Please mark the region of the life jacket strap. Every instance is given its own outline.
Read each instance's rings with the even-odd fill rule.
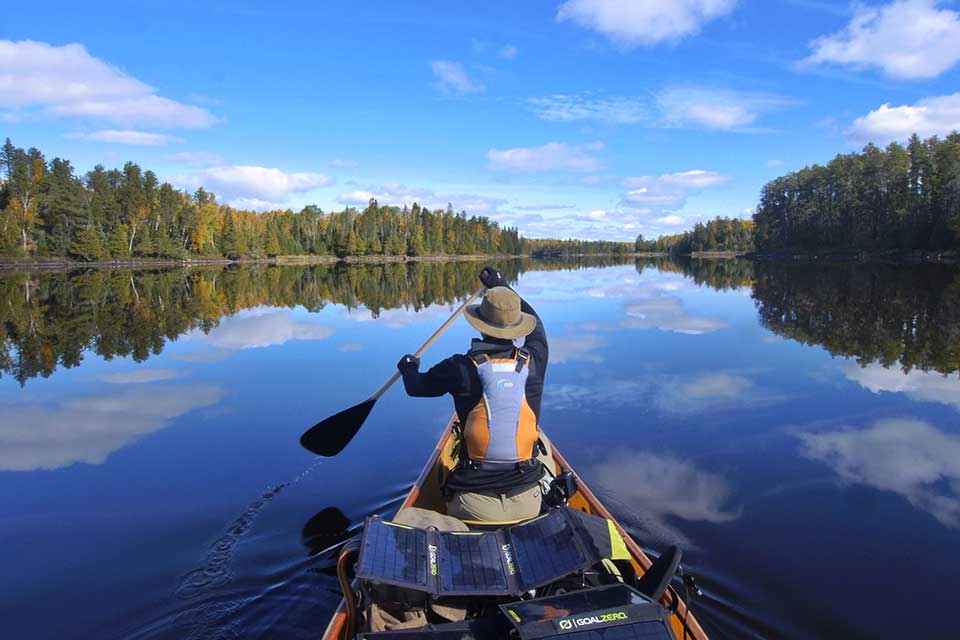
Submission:
[[[530,359],[530,354],[523,349],[517,349],[516,355],[516,359],[517,363],[515,369],[517,373],[521,372],[524,366],[526,366]]]
[[[499,471],[526,470],[540,464],[539,460],[533,458],[518,462],[496,462],[479,460],[475,460],[468,458],[462,460],[463,466],[473,470],[492,471]]]

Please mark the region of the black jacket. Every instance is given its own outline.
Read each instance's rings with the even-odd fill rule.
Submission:
[[[492,358],[503,357],[512,357],[514,348],[513,341],[497,339],[473,339],[469,352],[451,356],[422,373],[413,369],[406,369],[403,373],[403,382],[408,395],[415,397],[437,397],[448,393],[452,395],[459,420],[464,425],[469,412],[481,401],[483,393],[482,384],[471,355],[486,353]],[[517,471],[482,471],[463,468],[457,468],[447,482],[447,491],[485,490],[500,491],[527,487],[535,482],[542,476],[542,470],[536,469],[536,473]],[[530,368],[525,389],[527,401],[539,422],[543,387],[549,353],[543,322],[533,308],[525,301],[521,299],[521,311],[535,316],[537,320],[534,330],[526,337],[522,348],[531,355]]]

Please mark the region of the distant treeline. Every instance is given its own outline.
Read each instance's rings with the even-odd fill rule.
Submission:
[[[960,133],[953,132],[944,139],[933,137],[923,141],[914,133],[906,147],[894,141],[883,150],[869,143],[861,152],[839,155],[824,166],[814,165],[778,178],[765,185],[754,218],[757,251],[816,251],[853,249],[871,251],[900,250],[940,250],[960,247]]]
[[[633,252],[634,244],[627,242],[578,240],[574,239],[563,240],[549,239],[534,239],[524,238],[522,242],[524,247],[524,252],[534,257],[546,258],[597,255],[618,255]]]
[[[633,244],[636,252],[664,252],[676,254],[687,254],[695,252],[732,251],[743,253],[753,251],[754,247],[753,231],[754,227],[753,222],[734,218],[718,217],[705,223],[697,223],[692,230],[678,234],[661,236],[655,240],[648,240],[639,234]]]
[[[411,207],[381,206],[373,199],[362,211],[347,207],[343,212],[325,213],[313,205],[298,211],[270,211],[263,213],[241,210],[218,203],[214,194],[200,188],[190,195],[159,181],[154,173],[128,161],[121,170],[108,170],[99,165],[82,177],[77,175],[69,161],[57,158],[48,162],[39,150],[17,148],[8,138],[0,153],[0,256],[68,257],[85,261],[106,259],[214,257],[268,257],[285,255],[396,256],[491,254],[517,255],[525,249],[516,228],[503,228],[486,217],[454,212],[452,206],[432,211],[415,204]]]

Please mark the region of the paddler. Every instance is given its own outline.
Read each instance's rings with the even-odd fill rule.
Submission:
[[[444,487],[448,514],[462,520],[504,523],[528,519],[540,514],[542,497],[540,481],[545,469],[536,456],[545,453],[538,428],[544,379],[548,360],[548,346],[543,323],[532,307],[511,289],[500,271],[488,266],[480,272],[479,279],[487,289],[480,303],[465,308],[465,318],[480,333],[465,354],[452,355],[423,373],[419,372],[419,358],[406,354],[398,364],[407,394],[414,397],[437,397],[449,393],[453,398],[463,437],[458,464],[447,479]]]

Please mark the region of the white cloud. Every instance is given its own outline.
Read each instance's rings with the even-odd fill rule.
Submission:
[[[0,40],[0,107],[37,112],[41,115],[56,117],[73,117],[107,121],[126,126],[137,125],[192,129],[209,127],[218,120],[208,110],[157,95],[154,88],[89,54],[82,44],[56,46],[45,42]]]
[[[604,359],[599,350],[607,344],[607,339],[602,336],[590,334],[581,334],[566,336],[555,336],[550,338],[550,347],[549,360],[550,364],[559,364],[577,361],[599,363]]]
[[[671,210],[682,207],[685,201],[685,195],[681,193],[661,193],[652,190],[646,187],[630,190],[624,196],[623,201],[627,204],[658,209]]]
[[[119,384],[139,384],[174,379],[185,375],[178,370],[165,368],[157,369],[148,369],[140,368],[129,371],[102,375],[97,377],[98,380],[110,383]]]
[[[499,49],[497,53],[498,57],[505,59],[511,59],[515,58],[519,51],[514,45],[506,44]]]
[[[904,393],[913,400],[946,404],[960,411],[960,379],[935,372],[914,369],[906,373],[897,366],[885,367],[878,363],[872,363],[862,367],[852,360],[847,360],[841,367],[843,374],[850,380],[854,381],[875,394],[883,392],[896,393]]]
[[[905,140],[915,133],[923,137],[947,134],[955,130],[960,130],[960,93],[955,93],[950,95],[924,98],[913,105],[906,105],[891,107],[889,103],[883,104],[877,109],[855,120],[847,132],[848,137],[853,141],[860,143],[872,142],[883,144],[896,140]]]
[[[286,310],[268,310],[258,309],[240,312],[221,321],[219,325],[206,334],[199,330],[193,331],[189,335],[192,339],[209,344],[220,349],[235,350],[257,348],[280,345],[293,340],[319,340],[327,338],[334,333],[334,329],[325,325],[295,320],[291,312]]]
[[[679,127],[694,126],[718,130],[743,129],[754,123],[762,112],[785,108],[794,103],[790,100],[779,95],[699,87],[675,87],[659,92],[657,99],[663,127]]]
[[[330,161],[328,164],[333,167],[340,168],[349,168],[347,169],[355,168],[359,166],[359,162],[353,160],[337,158]]]
[[[551,142],[537,147],[519,147],[508,149],[490,149],[487,153],[487,158],[491,168],[499,170],[525,172],[568,171],[587,172],[603,169],[603,161],[594,154],[604,149],[604,145],[600,143],[577,145],[555,142]]]
[[[85,133],[76,133],[68,134],[68,137],[82,140],[103,142],[115,144],[153,146],[164,146],[171,143],[183,142],[182,138],[168,135],[132,130],[101,130]]]
[[[224,158],[218,154],[209,152],[199,151],[185,151],[166,155],[165,159],[175,162],[198,166],[213,166],[225,164]]]
[[[766,166],[769,168],[774,168],[779,167],[784,165],[784,161],[776,159],[772,159],[767,161]]]
[[[362,350],[363,346],[359,343],[351,342],[353,343],[344,343],[337,346],[337,351],[342,352],[354,352]]]
[[[684,205],[689,192],[719,185],[732,180],[731,176],[712,171],[696,169],[682,172],[663,174],[659,176],[641,176],[624,178],[623,185],[631,189],[623,197],[624,204],[650,208],[656,210],[676,210]]]
[[[0,405],[0,470],[26,471],[36,469],[58,469],[75,463],[102,464],[109,455],[145,435],[163,429],[172,420],[192,410],[216,404],[226,395],[219,386],[202,385],[172,385],[127,387],[115,392],[93,396],[69,396],[58,399],[54,404],[24,403]]]
[[[845,429],[815,433],[799,433],[798,437],[803,445],[802,452],[806,457],[826,463],[845,481],[899,494],[915,507],[930,514],[945,526],[960,529],[960,436],[942,431],[923,421],[912,419],[883,419],[864,429]]]
[[[858,5],[848,25],[840,32],[818,38],[811,43],[813,53],[802,62],[808,65],[827,63],[850,66],[857,69],[877,67],[890,77],[901,79],[922,79],[936,77],[954,66],[960,59],[960,13],[938,6],[946,3],[935,0],[899,0],[883,6]]]
[[[234,208],[245,210],[251,210],[261,212],[268,211],[283,210],[288,207],[282,202],[270,201],[257,198],[241,197],[236,198],[230,198],[229,203]]]
[[[202,186],[229,199],[242,199],[247,202],[258,201],[267,205],[282,201],[291,193],[308,191],[320,187],[331,185],[335,183],[333,179],[319,173],[305,172],[288,173],[279,169],[257,166],[231,165],[207,168],[192,176],[177,179],[177,181],[190,186]]]
[[[565,122],[591,120],[611,124],[636,124],[648,122],[651,118],[646,107],[640,98],[624,97],[616,97],[596,98],[588,94],[555,94],[550,96],[527,99],[527,102],[538,117],[544,120]]]
[[[446,93],[459,94],[467,94],[482,93],[486,91],[486,87],[483,83],[470,78],[462,64],[450,61],[435,60],[430,63],[434,75],[437,79],[437,86]]]
[[[639,125],[652,128],[668,128],[687,127],[726,130],[759,131],[755,128],[748,128],[765,112],[786,108],[794,103],[789,99],[775,94],[755,93],[708,87],[685,86],[665,88],[652,98],[635,96],[602,96],[590,92],[574,94],[556,94],[528,99],[527,104],[539,119],[561,122],[590,121],[613,125]]]
[[[686,221],[681,216],[675,215],[667,215],[655,219],[656,222],[662,224],[670,226],[677,226],[682,224]]]
[[[676,42],[685,36],[697,33],[706,22],[730,13],[736,4],[736,0],[674,0],[667,2],[656,0],[567,0],[558,8],[557,19],[562,21],[570,20],[584,27],[601,33],[618,45],[625,47],[648,46],[664,42]]]

